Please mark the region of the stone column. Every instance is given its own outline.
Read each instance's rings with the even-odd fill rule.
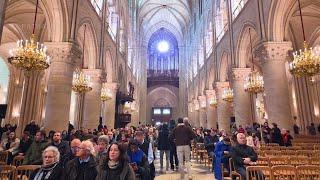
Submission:
[[[1,40],[3,28],[5,16],[5,12],[8,0],[1,0],[0,3],[0,43],[1,41]]]
[[[92,88],[92,90],[86,93],[84,97],[83,114],[83,120],[82,127],[89,129],[93,129],[97,128],[99,124],[99,120],[101,112],[101,85],[101,80],[102,70],[100,69],[83,69],[83,70],[85,74],[90,76],[91,80]]]
[[[252,106],[250,93],[246,92],[245,93],[244,87],[245,79],[249,74],[252,70],[249,68],[233,68],[233,81],[232,86],[233,84],[234,100],[234,107],[235,121],[237,126],[242,125],[243,125],[243,127],[248,124],[252,124],[253,123]]]
[[[104,116],[103,120],[103,124],[105,124],[109,129],[113,129],[115,125],[115,117],[116,99],[116,93],[119,86],[117,83],[105,83],[106,88],[108,88],[110,90],[112,97],[111,99],[105,102]]]
[[[218,104],[217,107],[217,113],[219,130],[225,130],[226,132],[230,132],[230,118],[232,115],[233,114],[232,111],[231,103],[226,101],[222,100],[222,96],[224,89],[228,88],[229,86],[229,82],[216,82],[216,88]]]
[[[196,109],[196,107],[197,105],[195,104],[199,104],[199,101],[196,99],[194,99],[193,102],[193,107],[194,105],[193,112],[193,118],[194,126],[196,127],[200,127],[200,123],[199,114],[200,107],[198,105],[199,109]]]
[[[267,111],[269,123],[277,123],[279,128],[283,128],[291,130],[292,129],[291,114],[290,103],[288,95],[289,93],[285,67],[286,59],[288,55],[288,51],[292,49],[292,45],[291,42],[266,42],[259,45],[256,49],[256,55],[259,56],[262,68],[265,88],[266,111]]]
[[[207,127],[207,123],[206,108],[206,96],[199,96],[198,98],[200,106],[199,113],[199,119],[200,127],[206,128]]]
[[[48,88],[46,105],[45,122],[45,126],[46,130],[57,130],[61,131],[63,130],[67,130],[69,121],[69,114],[71,99],[71,90],[72,84],[73,74],[75,63],[80,61],[81,52],[77,46],[71,43],[67,42],[63,42],[59,43],[46,43],[49,51],[49,56],[51,57],[50,72],[48,80]]]
[[[25,76],[24,81],[23,93],[21,106],[20,119],[17,134],[22,134],[24,127],[32,120],[39,122],[39,119],[35,119],[38,117],[38,113],[41,113],[42,109],[40,108],[40,104],[41,84],[41,80],[43,76],[44,72],[24,72]]]
[[[208,90],[204,91],[206,92],[206,100],[207,104],[206,108],[207,124],[207,128],[209,129],[213,128],[216,129],[217,127],[216,128],[217,120],[217,108],[215,107],[210,106],[210,102],[212,97],[216,96],[215,90]]]

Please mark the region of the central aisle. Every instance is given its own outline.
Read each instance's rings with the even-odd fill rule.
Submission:
[[[192,177],[193,180],[214,180],[214,176],[213,173],[210,172],[209,167],[205,167],[203,163],[201,165],[199,161],[197,164],[196,160],[192,159],[191,161]],[[156,176],[155,180],[180,180],[180,175],[178,171],[172,171],[170,170],[168,171],[164,174],[159,174],[160,168],[160,157],[159,152],[158,150],[156,154],[157,158],[154,163],[155,163],[156,172]],[[185,179],[187,180],[188,179],[187,174],[186,175]],[[165,166],[165,162],[166,162],[164,157],[164,168]]]

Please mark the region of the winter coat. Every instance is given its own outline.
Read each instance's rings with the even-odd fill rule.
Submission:
[[[98,173],[98,167],[95,157],[91,155],[89,161],[90,162],[80,164],[79,158],[75,158],[67,163],[65,168],[64,171],[64,180],[95,180]],[[81,174],[79,173],[83,173],[83,177],[77,177]]]
[[[258,158],[257,154],[256,153],[253,148],[245,144],[244,145],[240,144],[238,144],[231,148],[231,156],[233,160],[235,169],[245,168],[248,165],[245,165],[243,161],[244,161],[243,158],[247,158],[248,157],[250,158],[252,162],[256,162]]]
[[[221,177],[222,173],[221,164],[224,164],[224,168],[230,169],[228,167],[229,155],[225,154],[224,155],[224,151],[226,151],[230,152],[231,148],[231,146],[226,144],[222,141],[221,141],[216,144],[214,152],[215,155],[214,172],[216,179],[220,180],[223,178]]]
[[[48,148],[49,143],[46,141],[45,140],[38,142],[34,141],[29,148],[25,156],[23,163],[25,165],[41,165],[42,163],[42,153],[47,146]]]
[[[135,174],[133,170],[130,165],[126,162],[122,162],[116,169],[110,169],[106,160],[104,158],[104,161],[100,164],[98,168],[98,172],[99,172],[96,178],[96,180],[104,180],[108,179],[113,180],[135,180]]]
[[[66,157],[71,151],[70,147],[68,143],[69,142],[63,141],[62,140],[60,144],[54,144],[54,142],[51,143],[51,145],[57,147],[60,153],[60,161],[63,161],[64,157],[65,159]]]
[[[168,150],[170,149],[169,144],[169,130],[167,129],[163,129],[161,130],[160,130],[158,138],[158,150]]]
[[[188,145],[192,142],[190,141],[196,137],[196,135],[195,134],[190,127],[187,126],[182,123],[179,123],[177,127],[174,129],[173,130],[171,136],[170,134],[170,138],[175,139],[176,146],[183,146]]]
[[[48,167],[42,167],[33,171],[30,177],[30,180],[39,180],[43,179],[48,180],[61,180],[62,178],[62,174],[63,170],[61,164],[57,163],[53,164]],[[40,175],[42,174],[45,178],[44,178]]]

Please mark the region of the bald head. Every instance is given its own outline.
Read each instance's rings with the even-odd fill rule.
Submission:
[[[246,144],[246,137],[244,133],[238,133],[237,136],[237,142],[240,144]]]
[[[71,152],[72,150],[73,155],[75,155],[79,149],[81,142],[79,139],[73,139],[70,144]]]

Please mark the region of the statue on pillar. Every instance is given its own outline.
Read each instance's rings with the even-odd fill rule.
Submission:
[[[129,83],[129,96],[133,98],[134,90],[134,86],[131,82],[130,80]]]

